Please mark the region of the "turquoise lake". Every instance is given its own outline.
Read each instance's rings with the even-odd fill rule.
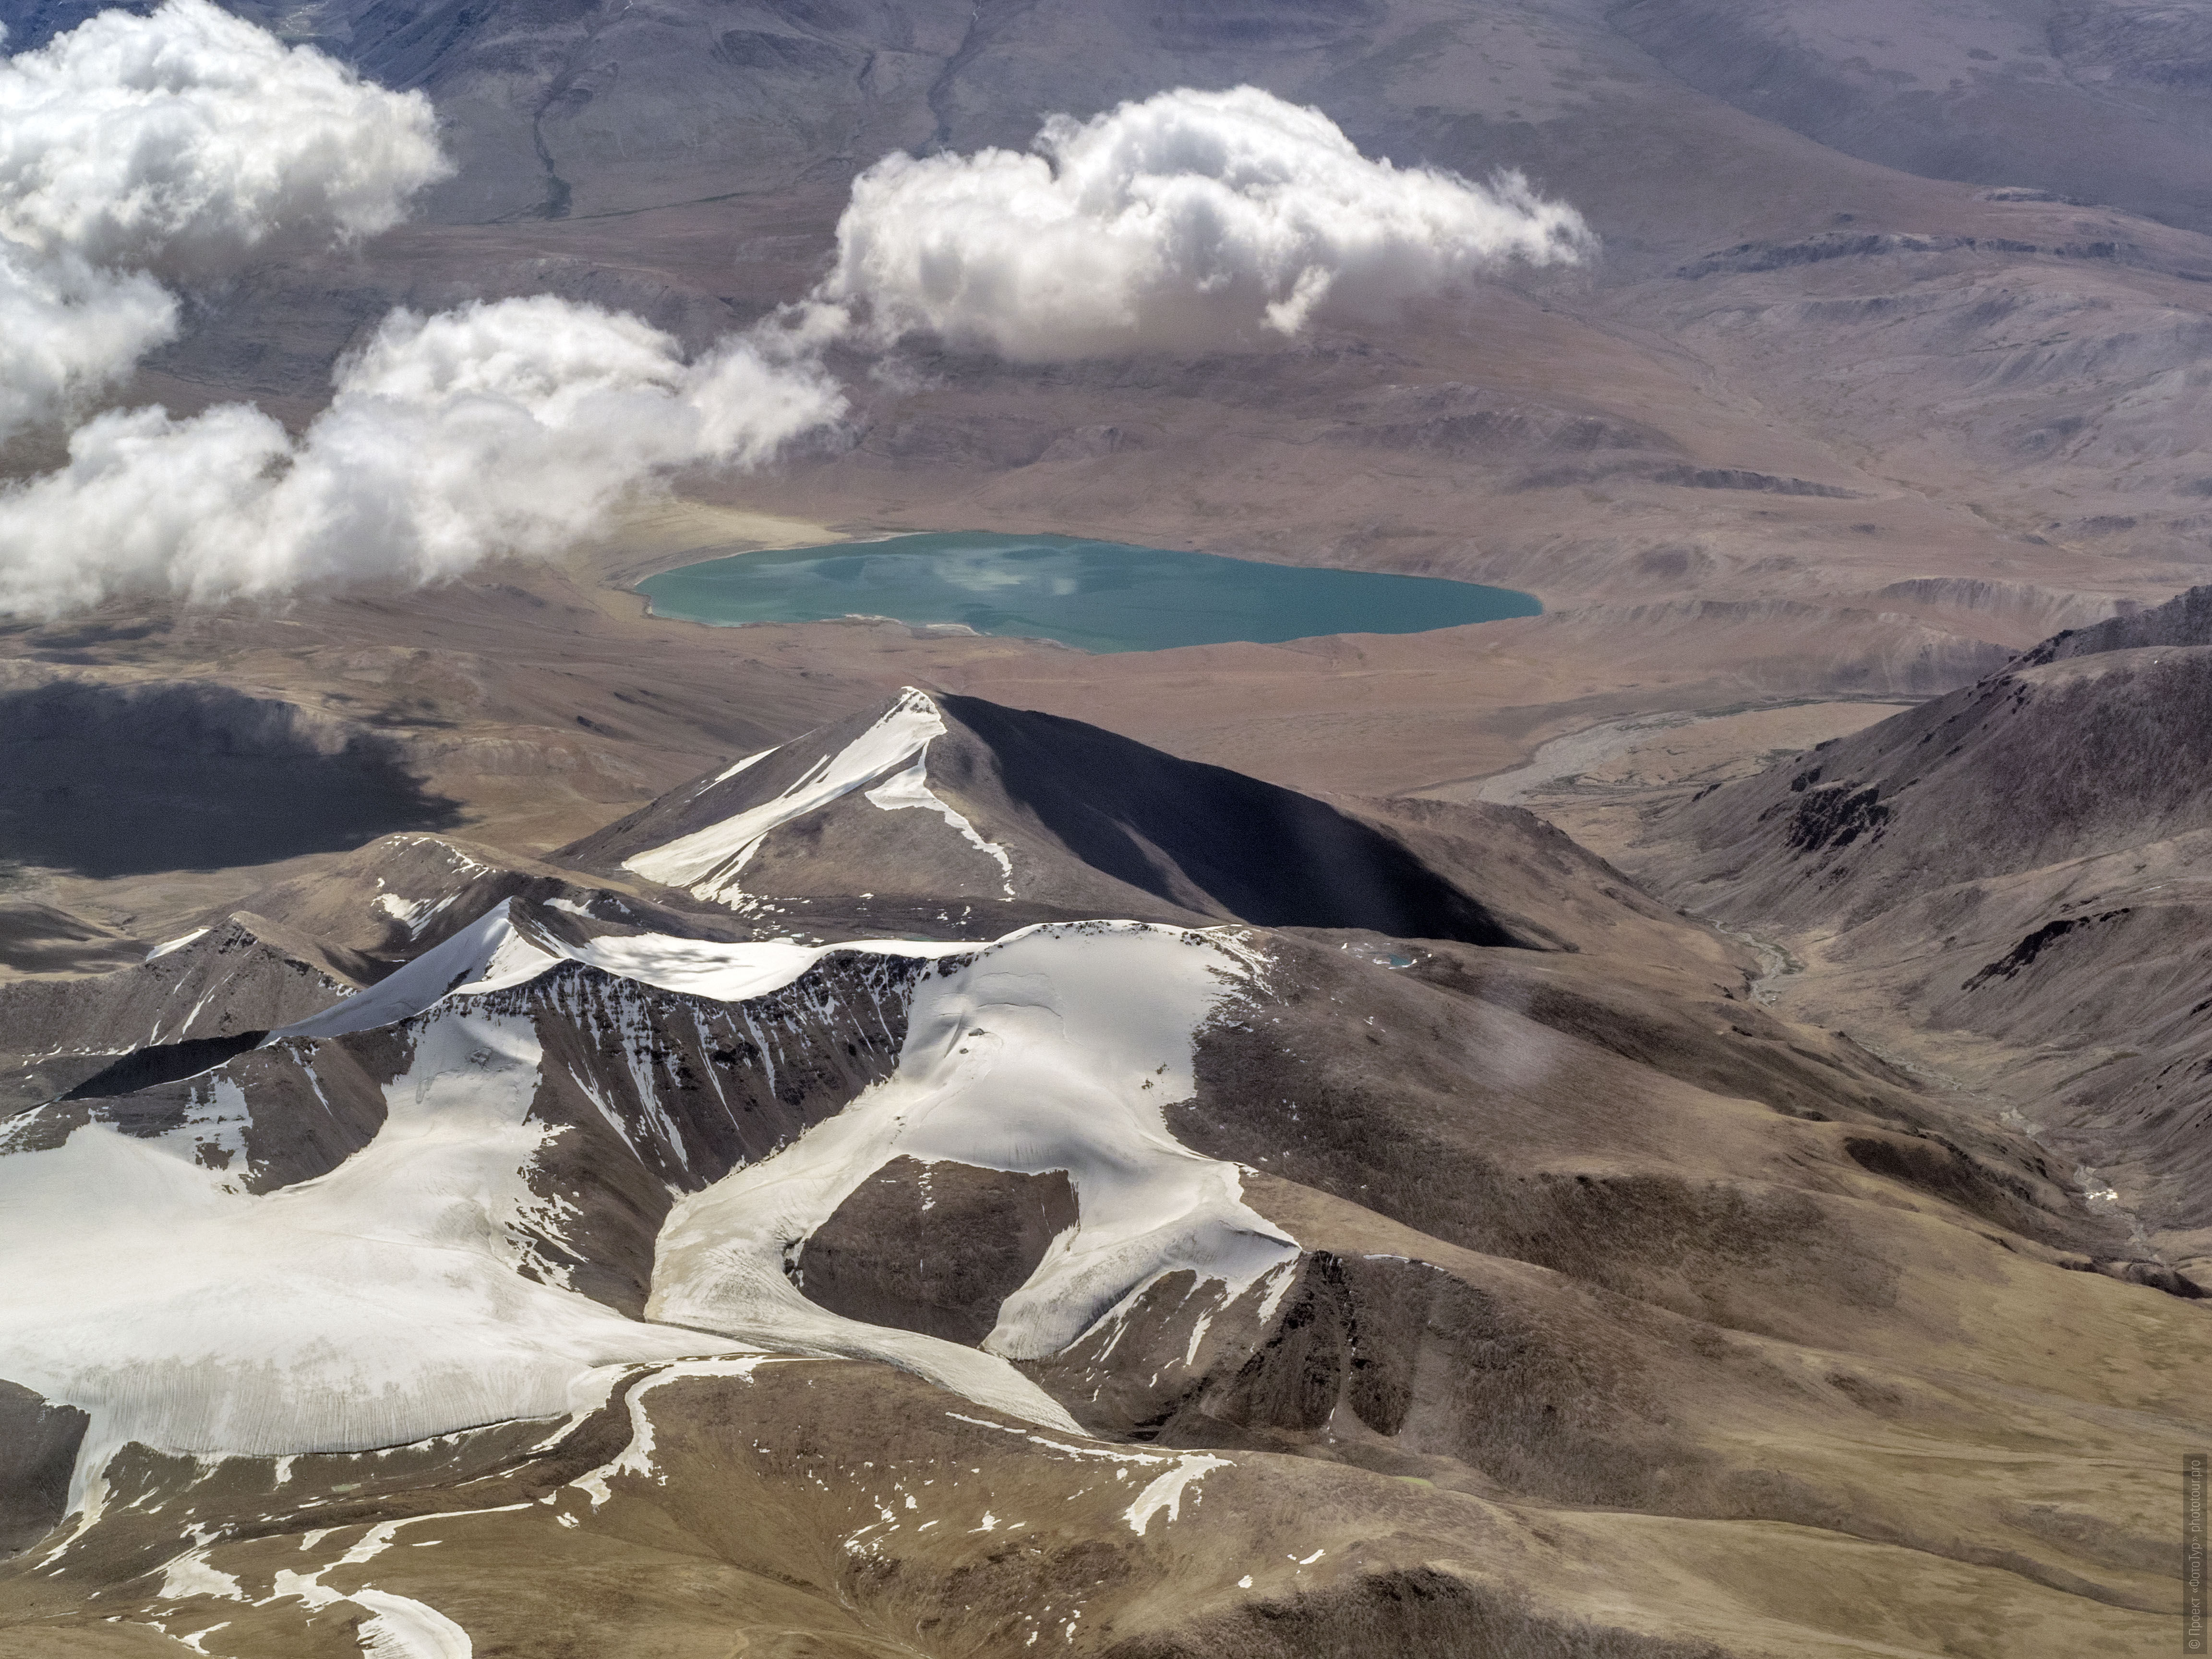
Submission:
[[[1048,638],[1096,653],[1237,641],[1269,643],[1344,632],[1404,634],[1541,613],[1540,603],[1527,593],[1448,580],[1271,564],[1218,556],[1055,537],[940,532],[874,542],[748,553],[700,562],[647,578],[637,585],[657,616],[724,625],[819,621],[854,616],[888,617],[909,624],[961,624],[981,634]]]

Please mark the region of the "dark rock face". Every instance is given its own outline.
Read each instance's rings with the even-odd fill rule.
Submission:
[[[1856,498],[1861,492],[1793,477],[1782,477],[1741,469],[1718,469],[1678,466],[1658,470],[1650,475],[1654,482],[1694,489],[1756,491],[1778,495],[1845,499]]]
[[[2190,647],[2212,645],[2212,586],[2200,586],[2188,590],[2161,605],[2110,618],[2090,627],[2063,631],[2023,655],[2022,665],[2037,665],[2065,659],[2154,646]]]
[[[904,1037],[907,998],[920,964],[909,958],[854,954],[830,956],[781,990],[736,1004],[660,990],[576,963],[557,966],[524,987],[469,1000],[471,1006],[531,1018],[545,1048],[547,1087],[561,1099],[560,1114],[612,1127],[653,1176],[686,1188],[703,1187],[738,1165],[763,1159],[893,1070]],[[590,1079],[592,1099],[569,1093],[577,1079]],[[538,1115],[555,1115],[550,1102],[540,1100]]]
[[[810,1301],[852,1318],[980,1346],[993,1328],[1005,1298],[1029,1279],[1055,1237],[1076,1222],[1077,1198],[1064,1171],[1028,1176],[900,1157],[868,1177],[799,1248],[789,1271]]]
[[[1233,1299],[1188,1270],[1166,1274],[1145,1289],[1126,1310],[1053,1359],[1028,1368],[1084,1422],[1103,1433],[1172,1445],[1274,1444],[1319,1436],[1342,1407],[1354,1422],[1382,1437],[1395,1437],[1406,1425],[1413,1373],[1430,1334],[1422,1328],[1434,1271],[1418,1263],[1367,1261],[1320,1249],[1301,1258],[1286,1286],[1260,1285]]]
[[[1790,845],[1801,853],[1848,847],[1863,834],[1877,835],[1890,816],[1890,809],[1881,803],[1879,789],[1872,787],[1853,792],[1848,785],[1838,784],[1805,792],[1791,818],[1788,837]]]
[[[2011,980],[2034,963],[2048,945],[2083,927],[2114,921],[2131,914],[2127,908],[2096,915],[2061,918],[2047,922],[2023,938],[2002,958],[1986,964],[1960,988],[1969,992],[1995,979]]]
[[[43,1539],[64,1517],[73,1464],[89,1419],[82,1411],[50,1404],[31,1391],[0,1379],[0,1561]]]

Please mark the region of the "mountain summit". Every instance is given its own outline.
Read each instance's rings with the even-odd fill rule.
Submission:
[[[819,914],[855,907],[877,918],[908,915],[1000,928],[1022,920],[1108,915],[1176,922],[1240,921],[1267,927],[1339,927],[1490,945],[1529,943],[1389,828],[1335,805],[1218,767],[1188,762],[1080,721],[907,688],[884,705],[708,775],[565,850],[562,858],[582,868],[639,878],[753,917],[781,913],[800,902]]]

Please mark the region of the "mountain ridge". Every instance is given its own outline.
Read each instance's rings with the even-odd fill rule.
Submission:
[[[815,871],[818,902],[784,914],[398,836],[271,893],[265,907],[386,951],[381,973],[202,1073],[0,1118],[0,1228],[16,1261],[0,1339],[16,1555],[0,1560],[0,1620],[34,1646],[102,1607],[240,1655],[343,1653],[393,1626],[528,1644],[550,1609],[596,1630],[599,1576],[646,1527],[730,1589],[707,1614],[649,1577],[629,1603],[674,1653],[763,1615],[857,1655],[853,1626],[969,1629],[981,1650],[1018,1648],[1051,1610],[1061,1644],[1161,1653],[1273,1631],[1253,1652],[1334,1651],[1359,1628],[1410,1654],[1459,1653],[1499,1633],[1565,1650],[1747,1655],[1863,1635],[1864,1621],[1728,1601],[1745,1521],[1793,1529],[1783,1576],[1850,1559],[1902,1586],[1940,1559],[1969,1603],[2021,1583],[2054,1655],[2100,1620],[2155,1621],[2156,1574],[2035,1518],[2059,1486],[2128,1537],[2151,1455],[2192,1433],[2174,1389],[2205,1338],[2113,1221],[2016,1130],[1980,1121],[1846,1039],[1780,1020],[1754,1000],[1742,953],[1519,811],[1388,802],[1348,823],[1466,901],[1495,886],[1534,943],[1216,917],[1024,920],[992,936],[894,936],[811,848],[741,868]],[[981,860],[945,813],[866,799],[893,777],[997,837],[996,798],[945,782],[933,744],[971,743],[1032,799],[1057,777],[1010,738],[1066,740],[1068,723],[905,693],[854,719],[702,775],[589,853],[608,868],[778,803],[900,718],[806,812],[873,813],[963,871]],[[2021,1432],[2021,1415],[2102,1464],[1870,1486],[1864,1444],[1942,1442],[1974,1471]],[[1161,757],[1112,779],[1096,807],[1105,820],[1224,822],[1214,770]],[[2024,1334],[2052,1308],[2108,1352],[2145,1320],[2176,1359],[2084,1379]],[[1619,1547],[1601,1577],[1627,1610],[1593,1623],[1560,1596],[1557,1548]],[[783,1557],[726,1531],[727,1504],[765,1502],[828,1554]],[[1094,868],[1007,814],[1009,857]],[[557,1584],[522,1566],[550,1553],[592,1569]],[[1194,1573],[1204,1593],[1170,1613],[1150,1598]],[[161,1508],[183,1498],[198,1529],[180,1541]],[[399,1556],[394,1534],[418,1526],[441,1549]],[[2124,1404],[2132,1445],[2098,1425]],[[982,1593],[1014,1561],[1040,1575]]]
[[[2197,1133],[2208,1108],[2195,1082],[2208,1054],[2201,984],[2212,968],[2199,944],[2212,902],[2200,870],[2212,830],[2202,808],[2206,700],[2212,693],[2212,589],[2198,586],[2157,606],[2053,635],[1984,681],[1706,794],[1647,828],[1632,862],[1664,891],[1732,925],[1771,932],[1817,963],[1808,990],[1833,1017],[1905,1024],[1938,1065],[1958,1070],[2046,1129],[2143,1227],[2178,1288],[2197,1295],[2206,1286],[2212,1194]]]

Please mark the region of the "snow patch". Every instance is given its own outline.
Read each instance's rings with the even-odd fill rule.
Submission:
[[[1212,1310],[1200,1313],[1194,1323],[1189,1338],[1184,1363],[1187,1368],[1195,1365],[1200,1348],[1212,1321]]]
[[[325,1037],[362,1031],[395,1024],[428,1010],[454,991],[481,993],[527,981],[560,961],[559,955],[517,927],[517,903],[510,898],[368,988],[356,993],[321,1012],[270,1032],[264,1046],[290,1037]]]
[[[920,809],[935,811],[975,848],[994,860],[1001,872],[1003,896],[1009,900],[1015,898],[1011,858],[1005,848],[980,836],[969,819],[928,787],[926,747],[909,765],[862,797],[882,810]]]
[[[422,1601],[365,1587],[347,1598],[370,1610],[373,1616],[360,1624],[358,1633],[363,1651],[374,1659],[472,1659],[472,1644],[464,1627]]]
[[[1179,1458],[1176,1467],[1155,1478],[1144,1488],[1123,1515],[1133,1532],[1145,1535],[1154,1515],[1165,1509],[1170,1523],[1178,1519],[1182,1495],[1190,1483],[1216,1468],[1232,1467],[1231,1461],[1206,1454],[1192,1454]]]
[[[1284,1297],[1295,1282],[1297,1264],[1293,1261],[1273,1270],[1268,1274],[1265,1282],[1265,1295],[1258,1311],[1258,1319],[1263,1328],[1272,1321]]]
[[[625,1398],[631,1425],[631,1437],[621,1453],[614,1459],[576,1478],[568,1484],[586,1493],[594,1511],[609,1501],[612,1494],[608,1482],[617,1474],[665,1480],[653,1467],[654,1429],[643,1401],[650,1391],[673,1381],[702,1376],[734,1376],[749,1380],[759,1365],[768,1361],[769,1356],[752,1354],[727,1358],[690,1362],[665,1367],[635,1382]]]
[[[775,993],[794,981],[824,957],[840,951],[932,960],[965,954],[981,948],[975,942],[863,939],[811,946],[784,939],[732,944],[646,934],[631,936],[604,935],[580,945],[554,945],[550,947],[605,971],[669,991],[736,1004]]]
[[[164,1564],[158,1599],[167,1602],[202,1596],[239,1601],[246,1599],[235,1576],[213,1567],[207,1560],[204,1548],[193,1548]]]
[[[202,927],[156,945],[145,955],[144,961],[150,962],[185,947],[208,934],[212,930],[208,927]]]
[[[407,927],[410,937],[418,937],[432,920],[452,904],[459,895],[452,894],[435,899],[406,900],[391,893],[383,893],[374,902],[374,908]]]
[[[715,776],[706,787],[725,782],[736,776],[777,751],[773,748],[760,751],[739,760]]]

